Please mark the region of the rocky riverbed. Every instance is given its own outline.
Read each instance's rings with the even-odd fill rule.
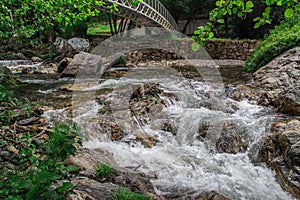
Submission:
[[[84,65],[82,60],[88,53],[84,53],[74,58],[67,58],[53,64],[25,63],[10,67],[22,81],[19,93],[43,104],[45,113],[42,117],[47,119],[48,125],[57,121],[75,121],[81,126],[85,143],[75,157],[71,157],[67,160],[81,169],[80,176],[71,180],[76,185],[74,194],[70,195],[68,199],[110,199],[109,194],[122,185],[134,191],[139,190],[155,199],[286,199],[299,198],[299,144],[300,138],[298,90],[299,74],[299,48],[295,48],[276,58],[269,64],[256,72],[253,76],[242,71],[239,62],[227,61],[217,61],[224,83],[225,93],[221,96],[216,96],[214,87],[204,82],[202,76],[190,65],[180,60],[141,63],[137,64],[115,65],[107,69],[99,81],[81,82],[72,78],[77,76],[79,66]],[[130,72],[147,71],[165,67],[176,70],[169,80],[162,72],[159,79],[144,77],[138,80],[131,77]],[[98,180],[95,174],[95,165],[98,162],[109,164],[116,170],[111,180]],[[63,74],[68,67],[73,72],[66,79]],[[44,124],[45,120],[37,119],[28,124]],[[78,95],[85,101],[76,102]],[[5,151],[13,153],[13,149],[9,148]],[[85,100],[92,93],[92,97]]]

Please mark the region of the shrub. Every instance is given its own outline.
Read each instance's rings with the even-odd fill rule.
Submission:
[[[300,45],[300,19],[299,15],[292,17],[294,18],[284,21],[280,25],[276,26],[274,30],[270,31],[269,35],[265,36],[264,40],[263,40],[253,52],[251,57],[246,61],[245,65],[245,69],[250,72],[254,72],[271,61],[271,60],[279,55],[285,51],[298,45]]]
[[[113,168],[110,166],[106,164],[102,163],[97,163],[96,171],[96,175],[103,179],[110,179],[112,176],[114,172]]]
[[[68,181],[61,181],[68,179],[71,172],[79,171],[77,167],[71,165],[67,165],[64,161],[67,156],[75,154],[74,147],[77,144],[81,144],[80,140],[76,141],[79,133],[78,132],[79,130],[76,125],[71,126],[63,125],[57,125],[51,133],[49,133],[49,138],[45,140],[41,145],[37,144],[30,134],[24,134],[20,141],[20,148],[18,152],[18,158],[13,167],[4,165],[4,167],[0,169],[0,176],[1,180],[0,185],[0,199],[64,199],[64,196],[73,188],[73,184]],[[57,143],[58,138],[63,142]]]
[[[139,192],[133,192],[126,188],[122,187],[117,191],[116,190],[113,194],[112,192],[112,200],[150,200],[150,197],[146,196],[146,195]]]

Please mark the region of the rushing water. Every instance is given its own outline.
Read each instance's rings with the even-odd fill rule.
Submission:
[[[139,142],[135,142],[130,134],[125,138],[118,142],[109,141],[106,137],[98,137],[85,142],[84,146],[88,148],[100,148],[105,149],[113,153],[115,159],[120,166],[127,167],[136,167],[141,171],[151,177],[158,193],[164,195],[180,191],[192,191],[199,194],[203,191],[208,191],[215,190],[224,195],[233,199],[290,199],[291,197],[284,192],[276,180],[273,172],[264,166],[255,166],[248,157],[249,154],[253,154],[252,147],[261,139],[266,135],[267,128],[275,117],[271,111],[246,100],[240,102],[236,102],[231,99],[226,98],[221,100],[221,104],[225,105],[229,102],[236,104],[235,111],[228,112],[225,106],[223,110],[211,110],[197,105],[193,100],[202,98],[200,93],[193,91],[187,92],[186,88],[180,91],[180,83],[177,89],[171,88],[172,91],[179,91],[184,94],[183,101],[176,102],[163,110],[164,118],[172,119],[175,123],[179,124],[177,136],[158,130],[153,130],[150,125],[145,125],[143,129],[146,133],[160,141],[157,145],[151,148],[144,148]],[[236,122],[240,127],[245,129],[250,141],[249,149],[244,153],[233,154],[221,153],[215,153],[209,148],[205,142],[197,140],[199,124],[208,121],[214,121],[214,125],[218,126],[222,120],[227,120]],[[82,121],[84,118],[97,116],[96,110],[100,109],[99,105],[90,103],[85,108],[89,108],[90,112],[83,113],[84,117],[76,116],[75,120],[87,128],[87,132],[93,132],[97,130],[93,125],[88,126]],[[198,82],[192,82],[190,86],[197,86],[197,91],[205,90],[206,85]],[[109,83],[116,85],[116,81],[110,80],[108,80],[97,87],[108,87]],[[218,136],[211,132],[210,140],[215,141]],[[119,80],[117,82],[121,85],[130,82],[129,80]],[[171,82],[162,86],[166,91],[170,91],[166,86]],[[216,126],[213,130],[218,131]]]
[[[200,81],[181,79],[139,79],[122,78],[118,79],[104,79],[99,84],[88,87],[85,91],[110,89],[119,92],[117,88],[139,83],[155,82],[160,84],[160,88],[167,93],[173,93],[178,97],[177,101],[171,97],[162,97],[169,105],[161,111],[160,115],[147,124],[137,127],[127,129],[128,118],[118,118],[117,122],[123,123],[126,136],[119,141],[110,141],[108,136],[104,133],[99,132],[97,125],[97,120],[100,116],[99,111],[104,106],[98,104],[94,99],[88,100],[75,109],[73,120],[81,126],[86,140],[84,147],[105,149],[113,153],[115,159],[119,166],[126,167],[135,167],[150,177],[158,194],[167,195],[181,191],[181,194],[190,193],[194,196],[204,191],[214,190],[232,199],[292,199],[290,195],[284,192],[275,178],[275,173],[263,165],[253,164],[250,158],[255,157],[257,143],[266,135],[271,123],[276,119],[276,115],[269,109],[257,105],[253,102],[245,100],[238,102],[224,95],[217,98],[207,95],[213,90],[212,86]],[[216,152],[213,146],[222,131],[224,121],[230,121],[237,125],[239,130],[243,130],[248,139],[248,149],[243,153],[232,154]],[[34,92],[48,96],[57,92],[57,85],[64,83],[69,80],[53,78],[38,79],[26,76],[21,76]],[[135,140],[134,131],[143,131],[160,142],[151,148],[146,148],[139,142]],[[44,116],[51,120],[66,118],[70,117],[68,108],[46,112]],[[177,135],[158,129],[157,125],[162,120],[168,120],[177,127]],[[209,124],[211,129],[204,140],[198,140],[199,128],[202,124]],[[113,105],[121,101],[113,95],[109,97]],[[113,110],[112,118],[117,117],[118,110]]]

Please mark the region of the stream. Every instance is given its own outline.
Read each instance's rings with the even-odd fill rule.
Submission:
[[[212,92],[215,87],[195,77],[189,79],[175,74],[167,78],[162,75],[161,79],[149,78],[138,79],[130,76],[103,76],[97,84],[86,85],[79,91],[72,92],[59,89],[62,85],[75,83],[74,79],[62,79],[55,75],[27,75],[15,73],[23,82],[17,92],[18,95],[27,97],[49,107],[49,111],[45,112],[44,117],[51,122],[74,121],[82,128],[82,133],[85,140],[83,146],[87,148],[101,148],[113,153],[115,160],[119,166],[135,168],[149,176],[157,193],[161,195],[170,196],[175,193],[185,194],[190,197],[195,197],[204,191],[215,191],[231,199],[293,199],[290,195],[283,191],[275,177],[275,173],[262,164],[255,161],[259,141],[268,134],[270,125],[281,117],[269,108],[259,106],[248,100],[237,101],[228,97],[226,92],[239,83],[247,83],[249,78],[246,74],[242,74],[240,69],[233,66],[231,70],[221,70],[221,74],[225,84],[225,94],[216,97]],[[227,144],[219,138],[226,137],[226,132],[230,135],[237,134],[240,139],[239,151],[234,154],[222,151]],[[122,137],[112,141],[109,131],[103,131],[99,118],[108,121],[114,121],[123,132]],[[134,92],[141,89],[147,90],[147,84],[154,84],[158,93],[149,93],[143,98],[132,96]],[[71,107],[72,96],[77,95],[88,96],[89,93],[94,93],[95,97],[82,100],[77,106]],[[155,141],[154,145],[147,147],[138,139],[138,134],[145,135]],[[149,113],[137,113],[144,104],[143,101],[148,101]],[[16,62],[7,66],[12,70],[21,64]],[[106,105],[106,101],[112,110],[102,112]],[[168,128],[161,128],[162,124],[168,124]],[[127,96],[128,88],[133,88]],[[216,143],[220,145],[216,149]]]

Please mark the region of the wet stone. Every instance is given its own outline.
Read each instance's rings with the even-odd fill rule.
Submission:
[[[248,139],[245,133],[245,130],[241,129],[238,125],[234,123],[229,121],[225,121],[224,124],[222,133],[216,144],[216,148],[217,152],[222,153],[233,153],[233,154],[246,152],[246,151],[248,147]]]
[[[274,123],[271,127],[272,134],[268,136],[262,141],[260,145],[258,157],[261,162],[265,162],[269,167],[275,171],[281,185],[284,189],[292,194],[297,198],[300,198],[300,170],[299,172],[300,164],[300,121],[297,119],[293,119],[291,120],[278,122]]]

